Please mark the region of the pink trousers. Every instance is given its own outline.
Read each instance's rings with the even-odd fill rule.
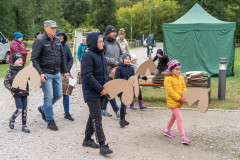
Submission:
[[[166,129],[169,130],[170,130],[176,119],[177,119],[177,125],[179,132],[182,138],[183,137],[185,136],[183,127],[182,122],[182,117],[180,113],[180,108],[178,107],[176,108],[171,109],[172,111],[172,115],[169,121]]]

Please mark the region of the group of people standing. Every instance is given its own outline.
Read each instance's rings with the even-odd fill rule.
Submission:
[[[121,107],[119,108],[114,97],[109,97],[103,85],[111,79],[110,74],[115,72],[115,79],[128,79],[135,74],[137,67],[137,58],[135,54],[130,52],[125,36],[125,32],[122,28],[119,32],[118,38],[116,38],[116,28],[110,25],[105,28],[104,35],[98,32],[91,32],[80,45],[78,51],[78,60],[81,61],[81,73],[83,97],[89,108],[89,115],[86,126],[84,139],[82,145],[86,147],[96,148],[100,148],[100,154],[105,155],[114,153],[105,142],[106,140],[102,125],[102,115],[111,116],[111,114],[106,111],[109,100],[117,117],[121,117],[119,123],[122,128],[129,124],[125,117],[126,113],[126,106],[121,102]],[[54,120],[53,107],[54,103],[62,97],[62,78],[69,78],[71,68],[73,64],[73,58],[70,50],[67,44],[67,35],[61,30],[56,28],[58,27],[55,21],[49,20],[44,22],[44,28],[45,32],[34,41],[32,49],[31,61],[41,77],[41,85],[44,95],[44,102],[42,106],[38,107],[38,110],[41,114],[43,120],[47,122],[47,128],[54,131],[59,130]],[[16,117],[22,112],[22,131],[29,133],[30,131],[26,125],[27,106],[28,86],[26,91],[11,87],[14,78],[19,71],[23,68],[23,55],[30,54],[27,50],[23,53],[13,53],[10,69],[7,74],[4,81],[5,86],[11,91],[15,99],[17,109],[9,120],[9,127],[13,130]],[[171,76],[175,77],[174,81],[181,81],[182,87],[177,89],[176,94],[170,86],[172,79],[168,78],[168,85],[166,81],[167,101],[175,101],[178,103],[167,103],[169,108],[172,108],[173,113],[166,130],[165,129],[164,134],[172,138],[176,137],[170,131],[171,127],[177,118],[179,128],[182,138],[182,142],[191,142],[185,136],[182,127],[179,109],[184,101],[183,93],[186,89],[179,74],[180,64],[177,60],[166,65]],[[69,96],[64,95],[63,100],[65,119],[74,120],[69,112]],[[159,63],[164,56],[163,52],[158,50],[157,56],[154,60],[159,59]],[[141,110],[146,108],[143,104],[141,93],[139,99],[139,105]],[[95,133],[97,144],[91,137]],[[167,93],[171,91],[174,96],[173,99]],[[133,102],[130,106],[131,109],[136,110]],[[146,80],[146,76],[141,78]],[[120,100],[121,100],[121,94],[119,94]],[[15,39],[20,38],[15,36]]]

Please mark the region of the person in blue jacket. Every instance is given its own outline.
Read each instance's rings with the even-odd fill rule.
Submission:
[[[131,58],[131,57],[130,53],[127,52],[123,54],[122,58],[123,62],[120,62],[116,70],[115,75],[115,79],[123,79],[127,80],[132,76],[136,73],[135,72],[132,66],[130,66]],[[119,123],[121,128],[125,127],[125,125],[129,125],[129,121],[128,123],[125,119],[126,109],[126,105],[123,104],[122,100],[121,96],[122,98],[122,93],[120,93],[119,96],[121,100],[120,117],[120,121]]]
[[[82,59],[81,64],[81,68],[84,68],[81,73],[83,97],[88,106],[89,110],[89,115],[86,127],[85,133],[85,137],[82,144],[84,147],[99,148],[100,144],[100,154],[103,155],[114,153],[109,147],[109,146],[105,144],[106,139],[103,131],[102,122],[102,117],[101,110],[105,99],[105,95],[107,95],[107,93],[103,86],[109,79],[107,68],[107,62],[106,58],[103,53],[103,47],[104,43],[102,34],[97,32],[93,32],[88,35],[87,40],[87,44],[89,51],[85,53]],[[95,131],[96,140],[99,144],[95,143],[91,137]]]
[[[73,63],[73,57],[71,51],[69,47],[66,43],[68,41],[68,37],[66,35],[61,29],[57,29],[56,32],[56,36],[58,36],[58,38],[59,38],[62,45],[65,57],[67,68],[68,73],[70,73]],[[74,121],[74,117],[73,119],[71,115],[69,112],[69,95],[67,95],[63,94],[63,103],[65,115],[64,118],[69,120]]]
[[[87,53],[87,46],[86,41],[86,37],[83,37],[82,42],[82,44],[81,42],[78,48],[77,55],[79,61],[81,61],[82,58],[85,53],[86,51]]]
[[[153,46],[155,42],[153,36],[154,35],[149,35],[147,38],[146,42],[147,44],[147,57],[149,57],[150,53],[150,49],[152,54],[153,50]]]

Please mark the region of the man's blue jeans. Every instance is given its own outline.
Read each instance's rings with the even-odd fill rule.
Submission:
[[[41,107],[42,110],[45,114],[47,124],[48,123],[54,120],[53,115],[54,117],[53,108],[53,104],[62,97],[62,81],[60,72],[54,75],[52,74],[43,74],[47,76],[47,81],[45,82],[41,82],[41,84],[44,96],[44,103]]]
[[[69,95],[67,95],[63,94],[63,103],[65,115],[69,114]]]
[[[115,113],[118,113],[116,112],[120,109],[119,108],[116,102],[115,98],[110,100],[107,98],[110,96],[106,95],[105,97],[104,104],[102,110],[106,110],[107,108],[108,101],[110,101],[110,103]]]

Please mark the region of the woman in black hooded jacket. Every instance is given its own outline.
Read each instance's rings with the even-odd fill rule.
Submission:
[[[93,32],[88,35],[87,40],[87,44],[89,51],[84,54],[81,64],[81,68],[84,68],[81,73],[82,83],[82,87],[84,99],[87,104],[89,108],[89,112],[90,112],[85,132],[85,138],[82,145],[87,147],[98,148],[100,147],[100,154],[104,155],[109,154],[113,152],[105,143],[106,140],[105,137],[102,126],[102,118],[101,109],[103,105],[104,100],[107,93],[103,86],[108,80],[107,63],[106,59],[103,53],[102,54],[103,48],[103,35],[97,32]],[[96,139],[99,144],[98,146],[91,137],[95,131]]]

